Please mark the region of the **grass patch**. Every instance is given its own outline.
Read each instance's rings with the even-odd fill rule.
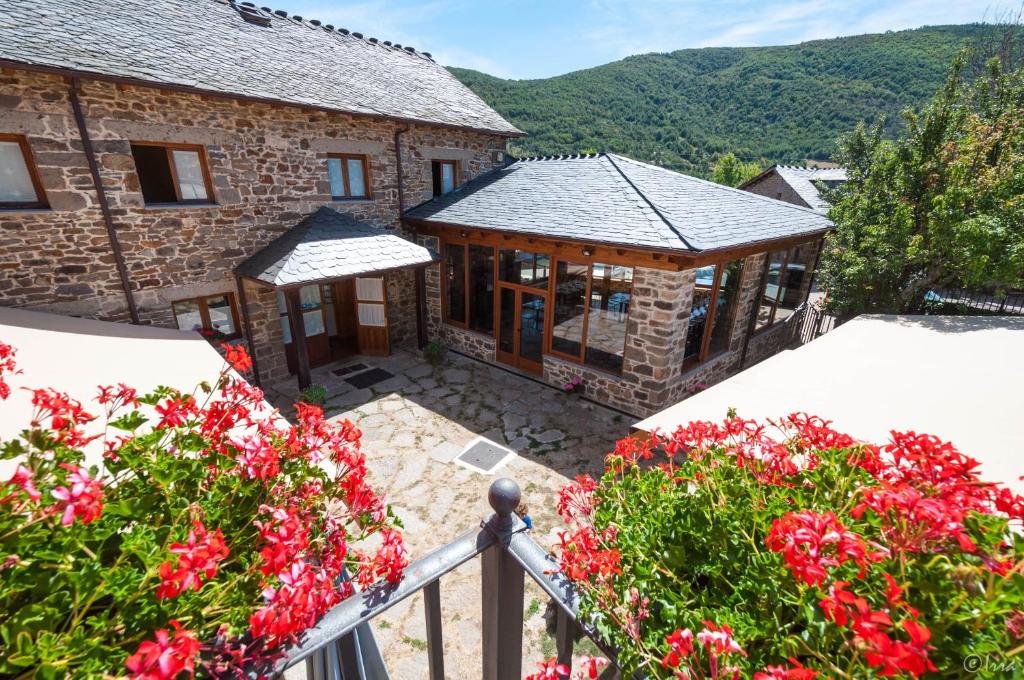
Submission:
[[[525,613],[525,617],[529,618],[537,614],[540,610],[541,604],[537,599],[531,599]]]
[[[427,642],[419,639],[406,636],[402,641],[415,649],[419,651],[426,651],[428,647]]]
[[[391,623],[386,620],[382,619],[378,619],[376,623],[380,628],[384,629],[388,629],[392,627]]]

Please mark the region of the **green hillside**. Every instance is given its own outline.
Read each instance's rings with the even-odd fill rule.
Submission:
[[[539,80],[502,80],[476,71],[452,68],[453,73],[530,137],[512,142],[515,152],[531,155],[575,153],[585,149],[611,151],[696,174],[707,174],[716,155],[731,150],[739,157],[782,163],[829,158],[837,135],[852,128],[857,122],[886,112],[896,126],[900,109],[921,104],[940,86],[952,56],[969,38],[988,29],[980,25],[945,26],[816,41],[781,47],[687,49],[665,54],[639,55],[595,68]]]

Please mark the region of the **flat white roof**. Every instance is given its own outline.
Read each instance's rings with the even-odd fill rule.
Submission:
[[[36,388],[49,387],[65,392],[85,405],[87,411],[102,419],[102,414],[92,402],[99,385],[115,385],[121,381],[144,393],[163,384],[189,392],[202,381],[214,382],[224,364],[222,357],[208,342],[195,332],[76,318],[19,309],[0,308],[0,341],[16,347],[16,364],[23,373],[6,378],[12,392],[9,399],[0,403],[0,440],[10,439],[27,426],[32,414],[31,394],[22,387]],[[11,461],[0,461],[0,473],[10,474],[15,463]],[[89,449],[88,463],[98,463],[96,452]],[[95,421],[89,426],[96,425],[102,432],[102,421]]]
[[[952,442],[960,451],[981,461],[981,476],[988,481],[1001,482],[1024,494],[1024,453],[1024,317],[875,316],[866,314],[797,349],[780,353],[634,425],[638,431],[673,431],[677,425],[696,420],[722,421],[731,406],[744,418],[776,419],[794,412],[807,412],[834,421],[834,428],[864,441],[887,443],[890,430],[926,432]]]

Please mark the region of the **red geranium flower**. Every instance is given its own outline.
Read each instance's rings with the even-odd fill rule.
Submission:
[[[125,663],[134,678],[142,680],[170,680],[187,671],[190,676],[194,676],[196,659],[200,649],[200,644],[194,632],[183,629],[176,620],[170,620],[170,624],[174,629],[173,635],[165,629],[158,629],[155,634],[156,641],[143,641],[136,653],[128,657]]]
[[[65,526],[71,525],[77,517],[81,517],[83,524],[87,524],[99,518],[102,512],[104,495],[102,482],[90,478],[81,467],[69,464],[63,464],[59,466],[69,471],[66,480],[71,486],[59,486],[51,491],[51,495],[59,501],[58,508],[63,510],[61,524]]]

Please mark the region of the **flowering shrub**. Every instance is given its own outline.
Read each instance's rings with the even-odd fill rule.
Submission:
[[[695,422],[649,441],[620,440],[600,481],[583,475],[560,492],[558,509],[571,528],[561,534],[560,566],[582,592],[583,615],[592,617],[600,633],[622,650],[618,660],[629,675],[640,668],[648,677],[794,679],[819,677],[916,676],[931,672],[959,675],[968,657],[1000,659],[1024,649],[1024,563],[1020,531],[1024,498],[978,478],[977,462],[931,435],[895,432],[886,446],[857,443],[819,418],[796,413],[778,423],[763,424],[731,417],[722,423]]]
[[[569,394],[580,394],[584,392],[584,386],[582,378],[579,376],[575,376],[566,383],[562,385],[563,392]]]
[[[347,421],[336,427],[325,422],[321,409],[298,403],[296,425],[290,425],[267,410],[261,391],[236,378],[226,365],[214,385],[203,384],[190,394],[164,387],[144,396],[125,384],[99,387],[95,400],[86,406],[51,388],[30,390],[34,416],[20,437],[0,444],[0,458],[16,461],[15,473],[0,488],[0,674],[13,677],[34,669],[43,677],[129,674],[141,678],[171,678],[181,674],[236,675],[244,664],[262,668],[323,613],[353,592],[353,582],[340,580],[344,569],[360,587],[380,579],[399,580],[408,558],[394,516],[367,483],[359,430]],[[0,343],[0,400],[11,393],[5,378],[16,372],[14,349]],[[252,363],[242,346],[224,347],[229,367],[246,372]],[[102,452],[103,466],[86,467],[86,450]],[[354,547],[373,534],[373,551]]]

